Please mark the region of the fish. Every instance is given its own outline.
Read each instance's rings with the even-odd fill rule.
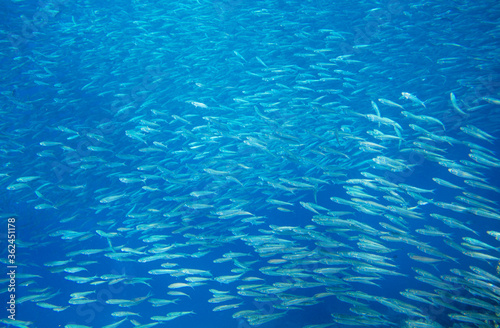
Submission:
[[[189,287],[193,288],[193,286],[189,284],[183,283],[173,283],[168,286],[168,288],[172,289],[176,289],[180,288]]]
[[[451,188],[464,190],[464,188],[447,181],[443,179],[435,177],[436,178],[432,178],[433,181],[440,185]]]
[[[116,312],[111,313],[112,316],[117,317],[122,317],[137,316],[141,316],[137,313],[126,311],[118,311]]]
[[[392,107],[398,108],[402,110],[405,108],[403,106],[392,101],[387,99],[381,98],[376,99],[382,104]]]
[[[151,320],[163,322],[164,321],[168,321],[173,320],[179,317],[191,314],[195,314],[195,312],[191,311],[179,311],[175,312],[171,312],[169,313],[165,316],[155,316],[151,317]]]
[[[152,298],[154,299],[150,299],[147,301],[151,303],[153,307],[157,307],[164,306],[170,304],[176,304],[179,299],[169,300],[164,299],[160,299]]]
[[[127,320],[127,318],[125,318],[117,322],[104,326],[102,327],[105,328],[113,328],[117,327]]]
[[[452,104],[452,106],[456,112],[460,114],[460,115],[467,116],[467,113],[463,112],[458,105],[456,97],[452,91],[450,94],[450,100]]]
[[[449,3],[427,2],[395,7],[394,3],[361,1],[355,6],[329,1],[133,1],[126,5],[76,1],[71,7],[43,2],[34,7],[17,0],[4,12],[0,53],[2,57],[0,175],[3,201],[0,214],[6,238],[4,265],[15,266],[15,292],[10,290],[11,276],[2,277],[4,295],[15,294],[19,308],[33,302],[13,320],[0,319],[3,326],[42,327],[45,316],[68,327],[105,326],[160,327],[175,319],[180,325],[259,326],[322,328],[332,326],[442,327],[457,326],[493,326],[498,322],[500,213],[498,206],[499,122],[497,20],[499,9],[494,1]],[[64,313],[80,313],[68,321]]]
[[[224,311],[230,309],[235,309],[239,307],[242,303],[243,302],[239,303],[223,305],[218,306],[212,309],[212,311],[216,312],[220,311]]]
[[[414,95],[410,93],[406,92],[402,92],[402,97],[406,99],[411,101],[416,104],[419,105],[424,106],[422,107],[426,108],[426,106],[424,102],[419,99]]]

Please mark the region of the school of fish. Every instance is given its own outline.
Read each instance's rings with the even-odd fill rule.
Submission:
[[[101,2],[59,0],[36,5],[12,0],[0,33],[2,123],[0,180],[2,228],[10,217],[16,217],[17,320],[0,319],[8,327],[170,327],[174,321],[189,327],[198,316],[207,315],[206,327],[223,327],[216,320],[229,320],[234,327],[372,327],[500,327],[500,159],[498,155],[500,128],[500,2],[452,2],[344,1],[262,1],[216,0]],[[315,317],[309,324],[293,326],[290,318]],[[221,314],[200,314],[200,302]],[[1,295],[6,298],[8,278],[2,277]],[[7,247],[2,247],[1,263],[7,265]],[[68,312],[74,321],[56,321]]]

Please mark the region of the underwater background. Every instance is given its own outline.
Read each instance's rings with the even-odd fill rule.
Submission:
[[[500,320],[500,215],[498,205],[500,189],[499,131],[500,123],[500,4],[494,1],[243,1],[239,0],[133,1],[57,0],[37,1],[4,0],[0,9],[0,95],[2,119],[0,123],[0,256],[5,274],[0,287],[2,304],[7,304],[0,321],[4,327],[310,327],[498,327]],[[16,279],[9,279],[10,266],[15,266]],[[15,311],[6,303],[15,296]]]

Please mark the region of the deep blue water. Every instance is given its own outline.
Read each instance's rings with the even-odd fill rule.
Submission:
[[[471,272],[470,266],[479,267],[498,277],[498,260],[487,261],[467,256],[444,242],[445,238],[420,234],[415,231],[430,226],[450,235],[448,239],[459,245],[469,236],[498,248],[475,250],[499,258],[498,241],[485,231],[500,231],[499,220],[474,214],[471,210],[456,212],[437,206],[431,202],[453,203],[462,190],[439,186],[431,178],[439,177],[491,201],[499,201],[498,191],[470,187],[431,156],[422,156],[414,142],[422,142],[439,149],[433,152],[452,162],[470,161],[470,141],[497,159],[499,130],[499,5],[493,1],[465,2],[334,1],[163,1],[7,1],[1,9],[1,131],[0,208],[2,245],[7,245],[7,217],[16,217],[16,272],[41,276],[17,280],[16,298],[47,293],[46,303],[68,307],[59,313],[28,300],[16,305],[16,319],[33,322],[29,327],[63,327],[71,323],[99,328],[119,320],[110,313],[127,310],[141,315],[128,317],[142,324],[153,322],[150,318],[176,311],[195,311],[157,327],[250,327],[245,318],[233,319],[231,314],[243,310],[260,310],[263,315],[282,313],[281,301],[256,302],[252,296],[218,304],[209,303],[212,288],[238,295],[237,285],[260,283],[315,282],[311,277],[268,276],[258,270],[284,254],[262,257],[242,237],[232,240],[234,227],[247,236],[271,236],[273,226],[314,227],[315,231],[347,246],[327,252],[362,252],[357,243],[362,235],[394,250],[385,254],[396,267],[384,267],[406,276],[381,275],[376,286],[352,282],[343,286],[349,291],[360,291],[373,296],[400,300],[420,308],[421,318],[393,311],[380,303],[361,300],[395,326],[403,326],[407,320],[426,320],[444,327],[461,326],[447,314],[473,311],[494,316],[494,312],[454,301],[451,296],[475,297],[498,307],[498,291],[457,283],[448,292],[415,279],[417,267],[437,276],[456,276],[452,268]],[[423,205],[400,189],[395,189],[423,219],[404,218],[409,236],[456,260],[430,255],[407,243],[386,241],[380,236],[395,235],[378,225],[382,221],[402,229],[382,215],[371,215],[331,201],[330,196],[351,199],[344,188],[350,179],[364,179],[362,171],[378,175],[390,182],[435,190],[421,195],[433,201]],[[251,268],[236,282],[225,284],[212,280],[205,285],[179,289],[190,296],[170,296],[168,286],[186,278],[147,274],[165,262],[178,263],[177,268],[209,270],[214,277],[231,275],[238,262],[213,263],[229,251],[249,254],[239,260]],[[330,295],[309,306],[302,306],[261,327],[301,327],[332,322],[332,313],[353,315],[351,305]],[[141,240],[150,235],[169,235],[161,244],[180,244],[168,253],[184,253],[184,258],[140,263],[136,254],[131,261],[119,262],[103,255],[110,251],[108,240],[95,231],[118,232],[111,240],[114,253],[125,247],[147,252],[154,245]],[[301,206],[299,202],[315,203],[332,211],[351,211],[347,217],[379,230],[378,236],[347,227],[322,226],[311,220],[315,214]],[[71,274],[56,269],[77,266],[83,261],[97,261],[73,276],[98,277],[108,274],[123,275],[126,279],[115,284],[78,284],[63,278]],[[381,116],[401,125],[402,142],[372,138],[367,132],[377,129],[395,137],[397,127],[369,121],[367,115],[376,115],[370,101],[377,103]],[[313,234],[276,234],[311,252],[309,259],[326,259]],[[127,309],[104,303],[110,299],[134,300],[150,293],[156,298],[178,299],[178,303],[156,308],[146,301]],[[452,308],[405,299],[400,293],[409,288],[440,294]],[[497,160],[493,165],[469,169],[489,186],[500,188]],[[292,193],[276,187],[284,179],[310,184],[303,177],[329,181],[316,186],[317,192],[299,187]],[[432,116],[447,127],[404,118],[399,108],[379,103],[380,98],[392,100],[414,115]],[[261,217],[256,225],[245,222],[248,215],[223,220],[217,212],[235,207]],[[409,168],[395,172],[372,165],[378,155],[407,163]],[[68,305],[71,293],[94,290],[95,303]],[[451,217],[478,233],[453,228],[429,216],[433,213]],[[327,291],[324,287],[294,288],[282,293],[308,297]],[[315,269],[329,267],[319,262],[303,264],[291,262],[293,266],[313,275]],[[480,139],[460,130],[470,124],[494,137]],[[448,142],[435,140],[409,126],[416,123],[434,135],[455,138]],[[285,212],[266,202],[268,197],[295,204]],[[365,186],[364,190],[386,206],[393,205],[381,197],[389,194]],[[434,265],[418,262],[407,257],[410,253],[442,260]],[[87,233],[82,238],[62,239],[56,232],[68,230]],[[172,227],[147,231],[136,228],[141,224],[172,224]],[[363,140],[384,146],[372,152],[359,150]],[[66,256],[81,249],[108,249],[99,254]],[[213,312],[214,306],[243,302],[237,309]],[[123,183],[120,178],[136,178],[144,174],[156,175],[134,183]],[[406,91],[424,101],[425,107],[402,97]],[[456,96],[464,116],[451,106],[450,92]],[[38,177],[13,190],[17,178]],[[46,263],[71,259],[70,264],[49,268]],[[214,191],[198,200],[189,195],[195,191]],[[213,206],[208,209],[193,209],[188,206],[197,202]],[[498,204],[485,202],[493,213],[498,216]],[[10,296],[2,282],[2,303]],[[149,278],[146,284],[129,282],[135,278]],[[7,260],[7,246],[1,246],[2,261]],[[120,199],[106,203],[102,198],[119,195]],[[259,277],[264,281],[241,281],[246,277]],[[340,278],[361,274],[351,270]],[[35,209],[40,203],[54,208]],[[493,326],[493,320],[483,320],[485,326]],[[53,146],[41,145],[47,141],[60,143]],[[119,327],[134,327],[129,320]],[[199,258],[190,255],[208,250]],[[207,169],[231,173],[209,173]],[[19,285],[33,279],[29,286]]]

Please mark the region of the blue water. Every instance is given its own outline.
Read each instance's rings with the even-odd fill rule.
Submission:
[[[38,301],[67,307],[71,293],[95,290],[92,304],[72,305],[59,313],[28,300],[16,305],[16,319],[32,322],[29,327],[63,327],[70,324],[102,327],[120,320],[110,313],[127,310],[141,315],[128,317],[142,324],[153,322],[150,318],[181,310],[196,312],[162,324],[157,327],[251,327],[244,318],[232,319],[233,312],[259,309],[263,315],[281,313],[280,301],[256,302],[252,296],[219,304],[209,304],[212,288],[238,295],[237,285],[292,282],[291,276],[266,276],[258,270],[284,254],[263,258],[243,239],[227,240],[238,226],[246,236],[272,235],[270,225],[302,227],[314,225],[314,230],[348,246],[340,251],[359,251],[356,237],[367,236],[395,251],[385,254],[396,267],[390,269],[407,276],[382,275],[376,286],[357,283],[345,284],[349,291],[400,300],[419,307],[426,320],[448,327],[460,324],[447,314],[474,311],[495,315],[490,311],[451,301],[450,296],[477,297],[498,307],[498,298],[471,295],[470,286],[454,285],[455,290],[445,292],[415,279],[417,267],[437,276],[454,275],[450,269],[470,270],[473,265],[498,276],[498,262],[475,259],[447,245],[443,237],[427,236],[414,232],[428,225],[448,234],[455,244],[463,243],[462,237],[472,237],[498,248],[498,241],[485,231],[500,231],[500,221],[466,212],[455,212],[430,204],[421,204],[399,191],[424,219],[403,218],[412,237],[457,260],[443,260],[434,266],[409,259],[408,253],[432,257],[405,243],[388,242],[357,230],[339,232],[312,222],[314,213],[300,206],[300,202],[314,203],[334,211],[352,211],[351,218],[387,234],[378,222],[393,224],[382,216],[370,215],[331,201],[330,197],[350,198],[343,187],[348,179],[364,179],[361,171],[379,175],[394,183],[435,190],[421,195],[436,202],[453,203],[460,191],[435,184],[431,178],[439,177],[495,202],[499,192],[470,187],[446,168],[412,150],[412,141],[423,141],[444,151],[436,153],[456,163],[469,159],[470,147],[459,142],[474,142],[498,157],[499,142],[482,140],[463,133],[460,128],[471,124],[496,138],[500,137],[498,39],[499,5],[493,1],[444,3],[437,1],[402,3],[395,1],[332,2],[323,1],[115,1],[6,1],[0,10],[1,130],[0,207],[2,220],[0,257],[7,262],[7,217],[16,217],[16,272],[41,276],[16,280],[16,298],[46,293],[52,297]],[[229,251],[250,254],[240,259],[252,268],[241,277],[260,277],[265,281],[240,281],[225,285],[213,280],[202,286],[178,289],[189,297],[168,295],[170,283],[185,282],[183,277],[147,274],[164,262],[179,263],[175,268],[208,269],[214,277],[233,274],[233,262],[213,263]],[[185,254],[184,258],[147,262],[118,262],[103,255],[109,251],[108,240],[95,231],[119,232],[121,236],[110,238],[114,248],[150,249],[153,244],[141,241],[147,235],[168,234],[167,245],[198,241],[168,252]],[[331,296],[319,299],[319,303],[294,309],[261,327],[301,327],[332,322],[332,314],[350,314],[352,305]],[[395,135],[395,128],[370,122],[365,116],[375,114],[370,102],[382,98],[392,100],[416,115],[429,115],[442,121],[447,129],[405,119],[397,108],[377,103],[382,115],[402,125],[405,139],[400,149],[396,141],[378,141],[365,132],[376,129]],[[63,278],[71,274],[56,271],[83,261],[96,261],[74,276],[97,277],[110,274],[149,279],[146,284],[78,284]],[[408,288],[443,294],[444,302],[450,302],[457,310],[406,299],[399,293]],[[307,188],[288,193],[271,186],[282,178],[305,183],[301,176],[330,181],[319,185],[317,194]],[[178,299],[178,303],[156,308],[146,301],[127,309],[104,303],[110,299],[134,299],[151,294],[153,298]],[[225,220],[215,214],[242,200],[249,202],[239,208],[261,218],[256,226],[245,222],[242,217]],[[370,167],[371,159],[381,155],[402,160],[412,168],[398,173]],[[396,312],[379,303],[360,300],[397,327],[413,317]],[[415,123],[438,135],[456,138],[454,144],[430,141],[408,126]],[[69,252],[96,248],[108,251],[88,256],[77,254],[67,266],[47,267],[48,262],[66,260]],[[197,201],[188,195],[194,191],[214,191],[198,201],[215,206],[209,209],[195,210],[179,204]],[[277,235],[311,251],[320,249],[311,236]],[[489,186],[500,188],[498,167],[477,168]],[[449,215],[478,233],[451,228],[428,214]],[[355,136],[385,146],[380,153],[360,152]],[[283,293],[309,297],[327,291],[324,287],[293,288]],[[117,229],[155,223],[173,223],[176,227],[149,231]],[[62,229],[88,233],[87,238],[65,240],[53,234]],[[280,211],[266,202],[267,197],[294,203],[289,212]],[[156,174],[160,179],[150,178],[141,183],[122,183],[118,177],[137,177],[141,174]],[[18,190],[9,190],[19,177],[38,176]],[[454,93],[466,115],[457,114],[450,103],[450,93]],[[425,102],[426,108],[401,97],[401,92],[409,92]],[[317,263],[294,265],[309,273],[327,266]],[[214,313],[215,306],[243,302],[238,308]],[[206,169],[233,172],[232,179],[206,173]],[[125,194],[121,199],[103,205],[101,198]],[[364,188],[386,206],[382,192]],[[250,137],[258,139],[266,148],[243,143]],[[329,154],[319,146],[327,146],[349,157]],[[11,296],[2,281],[1,303]],[[144,165],[161,166],[161,170],[137,170]],[[497,250],[477,250],[498,258]],[[163,215],[177,209],[181,214],[170,217]],[[60,142],[54,146],[41,146],[44,141]],[[197,259],[191,253],[210,251]],[[55,208],[34,209],[41,203]],[[119,327],[134,327],[129,320]],[[105,151],[90,151],[88,147],[99,147]],[[63,132],[61,126],[77,132]],[[185,225],[190,229],[174,232]],[[140,134],[130,138],[130,131]]]

